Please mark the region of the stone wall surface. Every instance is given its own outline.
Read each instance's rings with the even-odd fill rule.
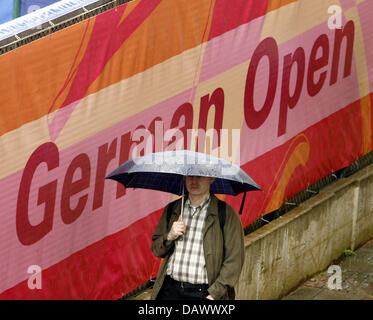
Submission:
[[[355,249],[373,237],[373,165],[370,166],[347,178],[343,178],[323,189],[318,194],[291,211],[245,237],[245,246],[246,254],[244,267],[239,282],[236,287],[237,299],[278,299],[285,295],[305,280],[316,273],[327,268],[330,263],[341,256],[346,249]]]
[[[313,275],[327,268],[332,261],[341,257],[346,249],[354,250],[369,240],[373,238],[373,164],[347,178],[343,178],[324,188],[319,193],[287,213],[250,234],[245,237],[245,263],[236,288],[236,299],[280,299]],[[134,299],[146,300],[150,298],[151,288]]]

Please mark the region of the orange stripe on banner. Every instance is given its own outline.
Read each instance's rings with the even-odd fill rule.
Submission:
[[[57,95],[51,107],[48,112],[49,114],[59,108],[57,107],[62,104],[65,100],[68,94],[70,88],[76,75],[79,65],[83,58],[89,42],[94,26],[95,18],[88,20],[86,24],[86,28],[82,38],[80,46],[73,61],[71,68],[65,82],[63,86]]]
[[[273,11],[278,9],[291,3],[298,1],[299,0],[271,0],[273,1],[269,1],[268,6],[267,12]]]
[[[276,174],[276,175],[263,203],[264,206],[268,199],[271,195],[270,201],[263,213],[267,213],[271,212],[275,210],[280,206],[284,199],[285,192],[293,173],[297,167],[301,165],[304,166],[307,162],[309,157],[310,149],[310,145],[306,135],[302,134],[294,138],[287,151],[286,152],[280,167]]]
[[[203,41],[208,40],[204,36],[206,28],[209,22],[209,12],[211,0],[198,1],[198,7],[187,0],[181,0],[176,3],[174,0],[164,0],[125,42],[106,65],[99,77],[94,81],[88,90],[87,95],[97,92],[102,89],[134,75],[142,72],[160,63],[187,50],[200,45]],[[136,63],[134,63],[134,56],[136,56]]]
[[[92,27],[90,26],[87,32],[87,22],[71,26],[68,33],[65,29],[58,32],[49,37],[44,38],[1,56],[0,58],[2,70],[0,74],[0,82],[5,85],[0,86],[0,96],[2,101],[0,123],[0,136],[26,123],[40,118],[48,113],[53,102],[56,98],[56,94],[64,87],[73,67],[71,62],[75,61],[83,40],[88,37]],[[93,26],[94,20],[89,23]],[[25,112],[25,109],[30,111]]]
[[[68,94],[76,73],[76,68],[81,61],[95,24],[95,18],[91,18],[87,29],[87,21],[71,26],[56,33],[49,37],[45,37],[9,53],[1,56],[2,71],[0,75],[0,82],[7,84],[0,88],[0,94],[3,103],[0,122],[0,136],[25,124],[41,117],[59,108]],[[189,49],[196,47],[208,39],[207,35],[211,25],[211,8],[215,7],[216,0],[201,0],[197,2],[191,2],[187,0],[164,0],[126,41],[106,65],[99,77],[90,86],[86,95],[97,92],[102,89],[150,68]],[[120,26],[141,1],[132,1],[127,4],[119,23]],[[290,3],[293,0],[279,1],[270,1],[268,10],[274,10]]]
[[[76,71],[77,60],[81,60],[83,51],[81,47],[83,39],[85,48],[90,37],[85,35],[87,21],[59,31],[50,37],[46,37],[1,56],[2,73],[0,75],[0,81],[8,85],[0,87],[0,93],[3,103],[2,116],[0,120],[0,136],[29,122],[38,119],[59,107],[61,103],[68,93]],[[211,0],[202,0],[192,4],[187,0],[181,0],[177,2],[170,0],[164,0],[144,22],[126,41],[107,64],[102,73],[90,87],[86,95],[97,92],[102,89],[150,68],[170,58],[199,45],[203,41],[207,38],[203,37],[210,12]],[[141,1],[134,1],[129,3],[119,23],[123,23],[126,18],[136,7]],[[88,30],[91,34],[95,22],[93,17]],[[33,112],[24,112],[25,107]],[[17,88],[17,92],[9,89]],[[44,92],[34,92],[40,89]]]

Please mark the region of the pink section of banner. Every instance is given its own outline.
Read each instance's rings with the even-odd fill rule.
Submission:
[[[200,82],[203,82],[250,59],[255,49],[258,45],[260,41],[261,33],[265,17],[258,18],[231,31],[225,33],[221,36],[213,39],[207,43],[206,49],[204,55],[202,69],[200,77]]]
[[[348,105],[360,99],[358,80],[353,56],[351,74],[344,79],[346,45],[342,41],[336,83],[331,84],[332,63],[334,62],[335,35],[336,31],[329,29],[326,22],[289,41],[278,46],[279,58],[279,64],[277,80],[276,93],[269,115],[261,126],[255,129],[250,129],[244,124],[241,137],[250,142],[243,145],[241,151],[241,165],[284,143],[304,130]],[[201,77],[201,82],[217,75],[251,58],[259,41],[254,35],[258,35],[264,19],[260,18],[227,33],[222,36],[209,42],[207,45]],[[286,132],[279,136],[280,109],[283,78],[283,69],[284,57],[290,54],[293,56],[298,47],[304,50],[305,56],[305,69],[301,93],[296,106],[292,109],[288,108],[286,117],[280,121],[285,121]],[[307,76],[311,52],[316,40],[322,35],[326,35],[329,42],[328,64],[314,74],[315,83],[322,72],[327,72],[325,81],[320,91],[314,96],[310,96],[307,89]],[[256,111],[260,111],[266,98],[269,79],[268,60],[265,55],[259,65],[255,78],[254,101]],[[295,92],[298,65],[294,64],[290,77],[290,96]],[[244,109],[244,98],[245,92],[242,92],[242,108]],[[343,21],[344,25],[348,21]],[[321,49],[319,47],[318,56]]]
[[[36,225],[43,221],[44,213],[44,206],[37,206],[39,189],[57,178],[57,188],[52,230],[39,241],[29,246],[22,245],[17,237],[16,228],[16,221],[17,199],[23,171],[18,172],[0,181],[1,190],[6,190],[3,195],[5,200],[0,202],[0,251],[2,259],[0,261],[0,293],[22,281],[28,277],[27,270],[30,265],[38,265],[43,269],[55,264],[74,253],[98,241],[127,227],[136,221],[165,206],[174,197],[170,194],[151,190],[138,190],[128,189],[126,195],[116,199],[117,183],[111,180],[103,180],[104,189],[103,198],[100,202],[100,182],[94,183],[99,170],[98,151],[99,147],[107,144],[107,149],[114,146],[116,150],[114,158],[109,163],[105,171],[106,175],[119,165],[119,155],[121,136],[127,132],[133,132],[139,124],[149,125],[152,119],[160,116],[165,123],[170,123],[172,111],[188,99],[190,91],[186,91],[182,94],[174,97],[130,118],[123,121],[93,136],[59,152],[59,166],[49,172],[43,162],[36,170],[31,185],[28,214],[31,225]],[[70,206],[74,209],[79,198],[87,193],[88,199],[81,215],[72,224],[65,224],[61,218],[61,203],[62,187],[67,170],[73,159],[82,153],[87,155],[91,165],[89,188],[72,196]],[[136,208],[136,210],[126,210],[126,208]],[[151,197],[152,201],[143,201]],[[79,179],[79,175],[74,178]]]

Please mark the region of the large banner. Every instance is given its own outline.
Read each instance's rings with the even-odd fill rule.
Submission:
[[[116,299],[156,276],[161,260],[154,257],[150,249],[152,233],[164,207],[175,196],[158,191],[124,188],[114,181],[104,179],[106,175],[135,154],[178,148],[196,149],[200,146],[189,134],[199,129],[211,143],[200,147],[207,152],[222,155],[243,168],[264,190],[248,193],[241,219],[245,227],[263,215],[280,207],[284,201],[321,178],[348,165],[372,150],[373,46],[373,1],[369,0],[141,0],[135,0],[0,56],[0,94],[1,100],[0,137],[0,299]],[[221,196],[238,211],[242,200],[240,196]]]

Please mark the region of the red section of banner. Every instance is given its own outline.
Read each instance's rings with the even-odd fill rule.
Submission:
[[[361,105],[360,100],[323,120],[298,135],[284,144],[245,164],[241,167],[264,189],[262,193],[248,193],[242,221],[245,227],[263,215],[277,209],[285,201],[311,184],[332,173],[349,165],[363,155],[362,150],[362,120]],[[228,196],[227,200],[234,208],[238,209],[241,203],[241,197]]]
[[[77,252],[49,268],[42,271],[42,289],[29,289],[27,280],[21,282],[14,287],[0,294],[0,299],[8,300],[13,299],[29,299],[33,300],[48,299],[52,300],[61,299],[117,299],[135,289],[141,284],[155,277],[161,260],[154,257],[150,249],[152,235],[154,228],[160,217],[162,210],[159,210],[138,221],[129,227],[98,242],[91,245],[83,250]]]
[[[255,0],[242,1],[238,0],[227,1],[223,0],[216,0],[214,11],[213,21],[211,29],[210,34],[209,40],[222,34],[226,32],[234,29],[241,25],[249,22],[265,14],[267,10],[268,4],[268,0],[263,0],[259,1]]]

